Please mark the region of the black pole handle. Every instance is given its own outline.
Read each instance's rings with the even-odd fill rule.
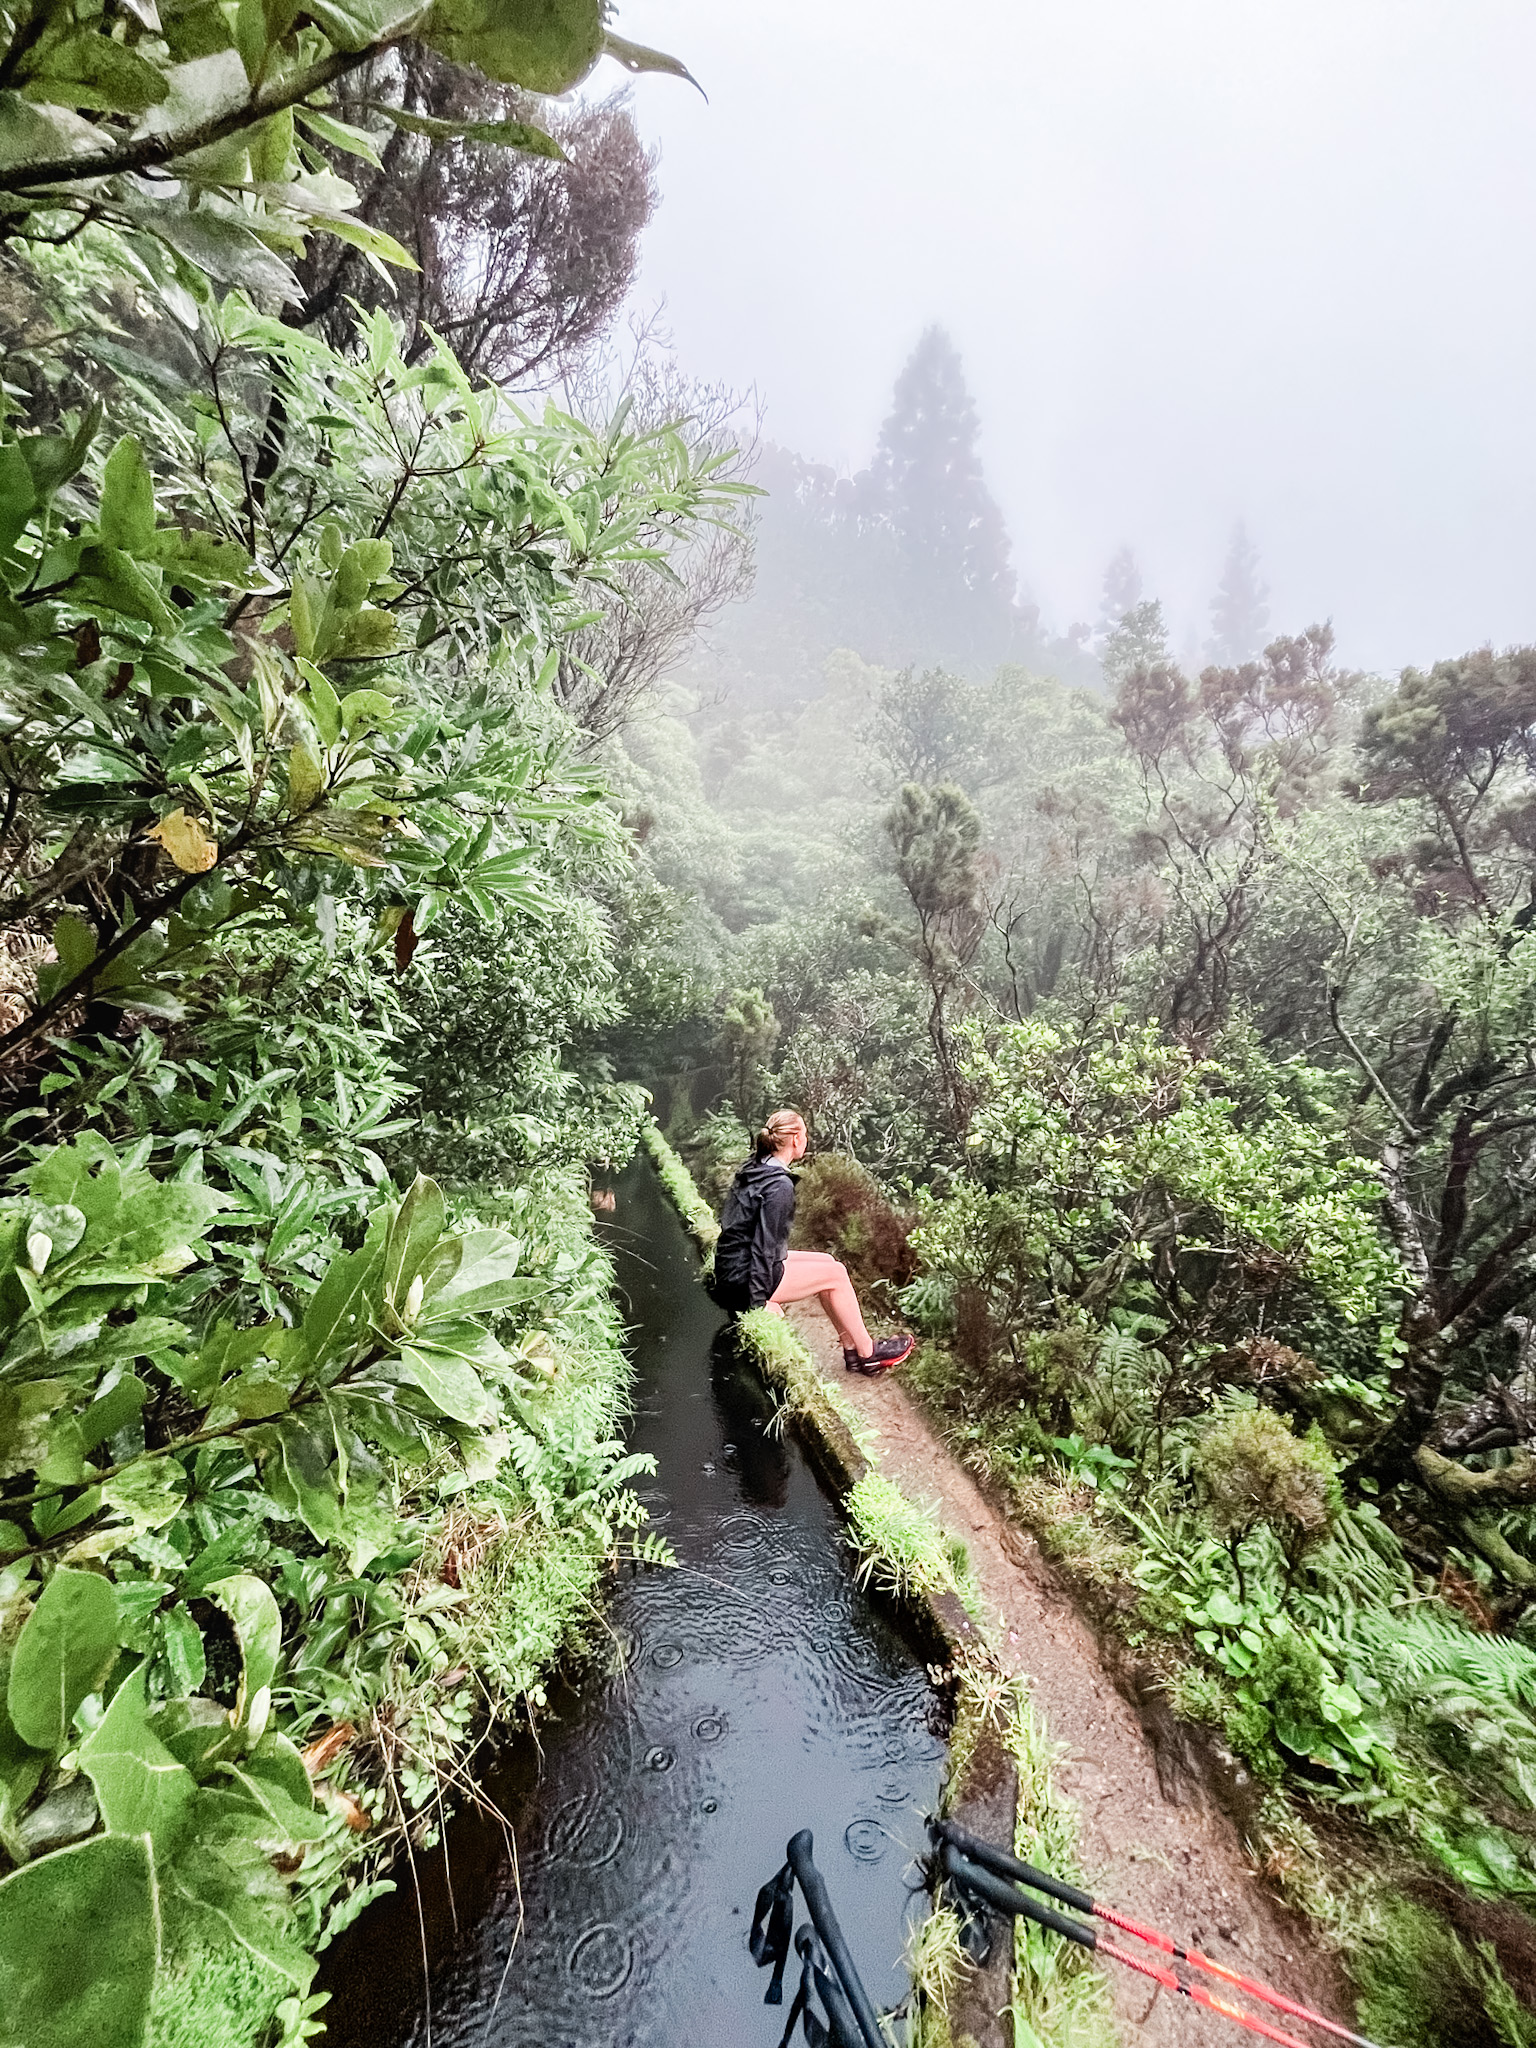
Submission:
[[[949,1842],[971,1861],[1003,1877],[1016,1880],[1079,1911],[1090,1913],[1094,1912],[1094,1901],[1087,1892],[1058,1879],[970,1834],[947,1819],[930,1820],[930,1829],[940,1840]]]
[[[946,1874],[978,1897],[1002,1912],[1023,1917],[1090,1950],[1097,1949],[1097,1935],[1094,1930],[1028,1898],[1008,1882],[967,1859],[950,1841],[946,1840],[941,1850],[941,1863]]]
[[[813,1860],[813,1837],[810,1830],[801,1830],[787,1843],[786,1856],[800,1884],[813,1923],[846,1994],[866,2048],[889,2048],[856,1970],[834,1912],[825,1883]]]

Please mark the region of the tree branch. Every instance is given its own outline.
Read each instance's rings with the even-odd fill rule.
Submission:
[[[146,135],[93,156],[70,156],[0,167],[0,191],[28,192],[55,185],[142,172],[176,161],[289,108],[380,54],[401,39],[398,34],[357,52],[337,52],[268,89],[178,135]]]

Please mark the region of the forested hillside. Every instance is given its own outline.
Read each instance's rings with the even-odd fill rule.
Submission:
[[[1476,649],[1383,678],[1341,669],[1327,623],[1269,636],[1253,544],[1238,531],[1212,610],[1211,653],[1181,665],[1127,551],[1111,564],[1100,630],[1071,664],[977,658],[999,616],[995,580],[950,578],[951,625],[936,606],[910,661],[893,612],[876,633],[862,604],[904,542],[901,512],[826,514],[827,544],[757,595],[697,673],[638,717],[612,767],[647,870],[674,909],[668,953],[636,954],[629,982],[674,991],[672,1023],[650,1040],[672,1129],[716,1189],[766,1104],[796,1104],[815,1132],[799,1208],[806,1240],[839,1252],[886,1313],[924,1336],[908,1376],[966,1455],[1193,1723],[1258,1781],[1248,1835],[1264,1871],[1344,1943],[1372,2036],[1409,2043],[1532,2039],[1491,1947],[1530,1994],[1528,1902],[1536,1888],[1536,1694],[1533,1321],[1536,958],[1530,934],[1536,651]],[[788,509],[762,508],[762,556],[783,563],[808,520],[806,488]],[[741,653],[752,619],[769,675],[752,676]],[[846,645],[812,662],[840,617]],[[1096,646],[1102,675],[1076,684]]]

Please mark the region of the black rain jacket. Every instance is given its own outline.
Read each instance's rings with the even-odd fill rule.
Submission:
[[[722,1211],[720,1236],[716,1246],[712,1295],[722,1307],[738,1312],[766,1305],[782,1278],[796,1198],[795,1183],[781,1160],[749,1158],[737,1173]]]

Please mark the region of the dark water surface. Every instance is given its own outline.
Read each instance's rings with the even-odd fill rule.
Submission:
[[[900,1959],[925,1811],[935,1804],[945,1750],[919,1654],[853,1584],[839,1522],[796,1443],[765,1434],[769,1406],[755,1377],[716,1342],[722,1319],[695,1283],[696,1259],[650,1168],[637,1160],[619,1180],[617,1213],[605,1229],[629,1311],[636,1375],[631,1447],[657,1456],[657,1479],[641,1482],[655,1525],[677,1551],[680,1569],[622,1574],[607,1610],[615,1641],[611,1667],[558,1696],[540,1726],[541,1753],[523,1741],[486,1787],[514,1827],[515,1863],[500,1827],[468,1814],[449,1829],[451,1897],[440,1856],[419,1860],[432,1971],[430,2034],[416,1901],[407,1875],[325,1957],[327,2047],[492,2048],[775,2048],[786,2011],[761,2004],[767,1976],[753,1968],[745,1946],[755,1892],[782,1861],[786,1838],[807,1825],[856,1962],[877,2006],[895,2003],[907,1986]]]

